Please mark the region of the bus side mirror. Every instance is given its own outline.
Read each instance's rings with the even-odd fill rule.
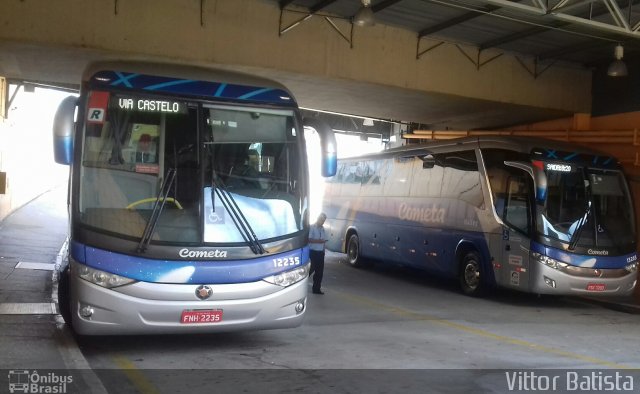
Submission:
[[[540,166],[525,162],[521,162],[505,161],[504,163],[505,165],[521,169],[529,173],[532,178],[534,183],[536,204],[537,203],[543,204],[546,199],[547,195],[547,179],[546,175],[542,166],[542,162],[535,162],[540,164]]]
[[[75,113],[77,102],[77,97],[73,96],[68,96],[60,104],[56,112],[53,123],[53,136],[54,158],[56,163],[68,165],[71,164],[73,157],[73,134],[75,122]]]
[[[305,118],[303,121],[304,126],[314,128],[320,137],[321,151],[321,175],[324,177],[330,177],[335,175],[337,171],[337,145],[334,132],[327,123],[317,118]]]
[[[543,169],[533,165],[534,172],[533,170],[534,176],[534,183],[536,187],[536,202],[542,204],[546,201],[548,188],[547,185],[547,179],[546,174]]]

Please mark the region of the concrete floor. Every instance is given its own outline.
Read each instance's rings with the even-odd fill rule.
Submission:
[[[440,392],[444,393],[532,391],[522,384],[543,384],[558,376],[556,392],[576,392],[567,386],[569,372],[591,384],[611,382],[623,384],[632,378],[633,390],[640,388],[640,345],[638,339],[639,314],[615,310],[582,298],[553,298],[499,291],[484,298],[462,296],[455,283],[438,280],[407,269],[377,266],[370,269],[355,269],[347,265],[342,254],[327,253],[323,295],[310,294],[304,325],[295,329],[203,335],[98,337],[73,338],[54,312],[40,313],[36,307],[50,307],[54,285],[51,270],[19,268],[19,263],[55,264],[66,229],[64,189],[46,194],[0,223],[0,310],[0,369],[0,393],[7,389],[11,372],[19,369],[74,377],[73,383],[64,388],[67,393],[207,392],[386,393]],[[20,303],[31,313],[11,314],[11,310]],[[544,375],[536,380],[530,374]]]

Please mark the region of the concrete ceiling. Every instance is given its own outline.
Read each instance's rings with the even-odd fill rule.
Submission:
[[[487,129],[516,124],[563,117],[571,114],[561,111],[440,94],[351,81],[343,81],[319,78],[279,71],[245,67],[236,70],[249,72],[280,81],[292,91],[301,107],[406,123],[414,123],[434,129]],[[90,61],[110,59],[168,60],[103,52],[95,50],[33,45],[0,41],[0,73],[14,81],[28,81],[76,89],[84,68]]]
[[[636,10],[639,0],[550,0],[545,2],[536,0],[372,0],[371,5],[378,23],[399,27],[416,33],[417,40],[426,38],[474,46],[480,50],[495,48],[508,52],[532,57],[545,63],[566,62],[582,68],[591,67],[611,59],[613,45],[617,42],[625,43],[625,59],[640,47],[638,30],[640,15]],[[280,81],[292,91],[301,107],[413,124],[429,129],[489,129],[564,117],[573,115],[566,111],[500,102],[345,80],[338,80],[269,69],[236,67],[235,70],[246,71]],[[16,81],[32,81],[75,89],[85,65],[92,61],[105,59],[120,60],[126,59],[176,61],[89,49],[34,45],[0,40],[0,74]],[[293,8],[297,13],[323,15],[350,20],[362,5],[359,0],[265,0],[284,10]],[[204,66],[225,67],[215,64],[200,64]],[[622,21],[614,19],[616,13],[622,16]]]
[[[638,0],[515,0],[372,0],[371,5],[378,23],[400,27],[417,33],[417,41],[424,37],[475,46],[480,50],[492,48],[534,57],[540,61],[553,62],[559,61],[572,63],[579,67],[590,67],[611,58],[613,43],[624,42],[628,57],[638,48],[640,14],[636,11]],[[570,116],[568,112],[544,108],[520,105],[350,81],[307,76],[287,72],[254,68],[239,69],[278,80],[292,90],[301,107],[374,118],[418,124],[422,127],[434,129],[487,129]],[[2,41],[0,45],[0,74],[16,81],[35,81],[74,88],[86,64],[93,60],[111,59],[166,60],[86,49],[34,45]],[[298,12],[336,17],[351,20],[362,4],[357,0],[268,0],[283,10],[293,7]]]

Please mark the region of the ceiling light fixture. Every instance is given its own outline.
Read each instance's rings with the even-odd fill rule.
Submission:
[[[624,48],[621,44],[617,44],[615,48],[614,53],[615,60],[610,64],[607,71],[607,75],[612,77],[616,77],[627,76],[628,72],[626,64],[622,60],[624,53]]]
[[[374,14],[371,8],[371,0],[361,0],[362,6],[358,11],[353,18],[353,24],[360,27],[367,27],[375,25],[375,19]]]

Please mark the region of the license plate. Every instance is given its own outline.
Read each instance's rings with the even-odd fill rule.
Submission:
[[[222,321],[223,314],[223,310],[186,310],[182,312],[180,322],[183,324],[210,323],[217,323]]]
[[[586,290],[591,291],[605,291],[606,289],[606,285],[604,284],[593,283],[589,283],[586,288]]]

